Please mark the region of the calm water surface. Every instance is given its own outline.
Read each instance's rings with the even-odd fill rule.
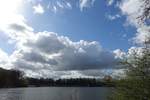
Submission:
[[[21,88],[5,89],[0,89],[0,100],[106,100],[107,96],[111,93],[111,89],[110,88],[100,87],[40,87],[38,88]]]

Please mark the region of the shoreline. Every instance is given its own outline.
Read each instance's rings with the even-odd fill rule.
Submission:
[[[84,88],[89,87],[91,88],[96,87],[102,87],[106,88],[104,87],[111,88],[116,87],[114,86],[29,86],[27,87],[6,87],[0,88],[1,89],[9,89],[22,88],[38,88],[43,87],[44,89],[44,87],[48,88],[55,87],[63,87],[67,88],[74,87],[84,87],[82,88],[86,87]]]

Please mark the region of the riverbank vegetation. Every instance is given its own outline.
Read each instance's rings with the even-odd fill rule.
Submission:
[[[129,59],[129,57],[125,62],[124,60],[123,64],[126,68],[125,73],[126,76],[123,78],[117,81],[116,80],[116,85],[115,90],[110,100],[150,100],[150,48],[146,47],[144,48],[143,46],[142,51],[142,55],[137,54],[136,51],[132,58]]]
[[[27,86],[27,82],[23,76],[23,72],[16,70],[7,70],[0,68],[0,88],[6,87],[4,88],[15,87],[23,87]]]
[[[67,87],[76,86],[76,87],[80,86],[85,87],[83,86],[88,87],[101,87],[103,86],[108,87],[112,87],[114,85],[112,80],[107,78],[105,79],[88,78],[77,78],[59,79],[55,80],[57,79],[47,78],[37,78],[25,77],[23,72],[16,70],[6,70],[1,68],[0,71],[0,88],[4,88],[19,87],[34,87],[51,86],[60,86],[64,87],[63,86]]]

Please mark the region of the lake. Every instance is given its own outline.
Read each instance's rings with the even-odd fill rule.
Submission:
[[[111,93],[111,88],[103,87],[38,87],[34,88],[18,88],[4,89],[0,89],[0,100],[106,100],[107,96]]]

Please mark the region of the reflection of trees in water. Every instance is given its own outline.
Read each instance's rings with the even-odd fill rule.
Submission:
[[[78,89],[74,89],[71,91],[70,100],[79,100],[79,93]]]
[[[7,89],[3,91],[2,89],[3,93],[1,94],[0,95],[1,98],[0,99],[3,100],[23,100],[24,93],[24,89]]]
[[[95,87],[97,88],[77,87],[49,87],[51,88],[47,87],[41,87],[37,88],[22,88],[6,89],[0,89],[0,100],[105,100],[107,99],[102,99],[106,97],[107,91],[105,91],[109,88],[101,88]]]

